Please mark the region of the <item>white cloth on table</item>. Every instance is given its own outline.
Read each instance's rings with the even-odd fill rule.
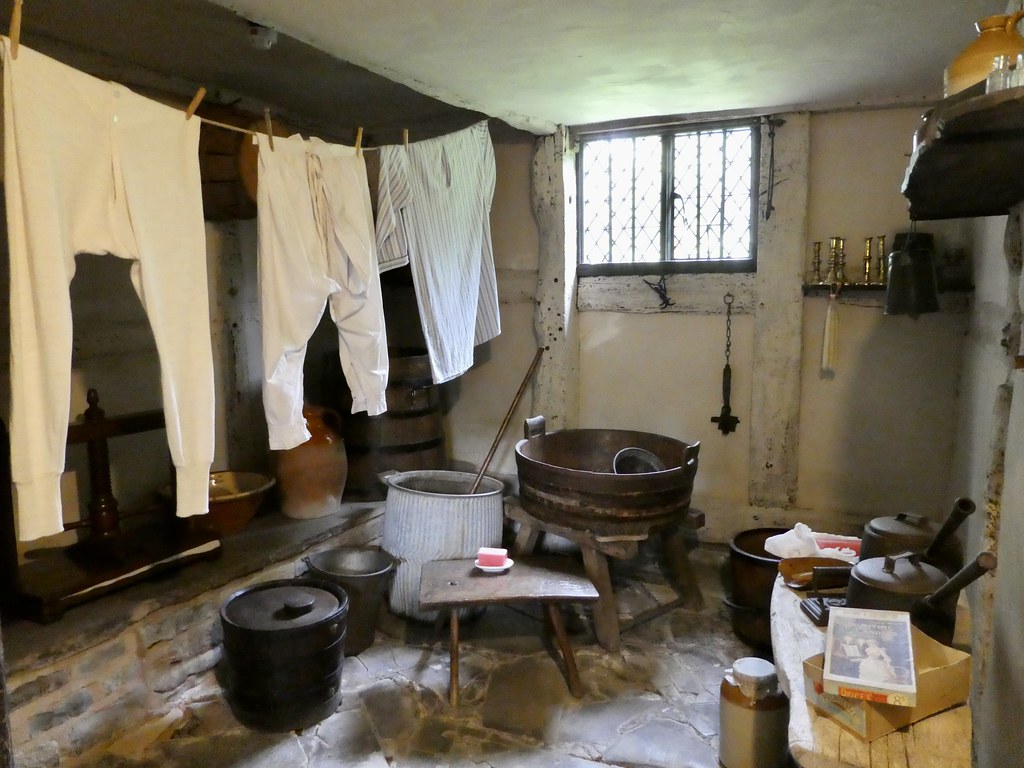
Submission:
[[[364,158],[353,148],[300,137],[275,138],[272,151],[267,136],[259,135],[258,188],[258,255],[262,317],[264,378],[263,395],[271,449],[290,449],[311,438],[301,411],[304,402],[303,367],[308,342],[328,305],[337,329],[341,367],[353,396],[352,412],[367,411],[371,416],[385,412],[389,361],[368,183]]]
[[[6,209],[10,257],[12,473],[16,489],[19,539],[30,540],[63,530],[59,480],[64,469],[71,386],[72,319],[69,286],[75,272],[76,253],[109,254],[131,260],[131,280],[150,322],[159,355],[167,438],[176,473],[178,516],[207,513],[209,472],[214,450],[214,389],[207,279],[206,244],[198,153],[200,121],[186,119],[184,112],[145,98],[120,85],[89,76],[21,45],[14,60],[7,40],[3,46]]]
[[[382,146],[376,233],[381,271],[410,264],[434,384],[439,384],[461,375],[473,365],[473,347],[497,336],[501,332],[489,215],[495,187],[495,160],[486,120],[464,130],[404,146]]]

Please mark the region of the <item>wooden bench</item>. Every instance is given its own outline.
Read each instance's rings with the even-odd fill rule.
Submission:
[[[498,574],[486,573],[475,567],[473,560],[440,560],[427,563],[422,567],[419,600],[423,609],[449,609],[450,633],[450,681],[449,702],[457,707],[459,686],[459,628],[458,609],[499,604],[522,603],[541,603],[545,610],[545,627],[549,628],[563,657],[568,688],[577,699],[584,693],[572,649],[560,611],[560,604],[597,601],[599,595],[594,585],[568,557],[553,557],[518,559],[508,571]]]

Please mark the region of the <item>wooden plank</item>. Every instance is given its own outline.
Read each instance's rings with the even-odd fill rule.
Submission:
[[[98,420],[89,420],[77,421],[69,424],[66,442],[70,445],[165,428],[165,418],[162,410],[153,410],[126,414]]]
[[[598,593],[592,582],[585,577],[576,563],[565,557],[518,559],[509,570],[500,574],[486,573],[476,568],[471,560],[442,560],[426,563],[422,568],[419,600],[421,607],[428,610],[444,607],[485,605],[497,603],[526,602],[597,601]]]

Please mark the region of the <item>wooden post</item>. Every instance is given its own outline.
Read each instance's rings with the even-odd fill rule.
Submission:
[[[14,764],[12,739],[10,728],[9,705],[7,686],[6,662],[3,651],[2,632],[0,632],[0,719],[3,719],[0,723],[0,768],[13,768]]]
[[[458,706],[459,700],[459,622],[458,610],[455,607],[450,610],[450,667],[449,702],[452,707]]]
[[[112,492],[108,447],[106,435],[96,437],[87,441],[87,448],[91,494],[89,508],[90,534],[98,539],[112,539],[120,533],[120,519],[117,501]],[[91,423],[104,422],[105,414],[98,404],[98,393],[94,388],[87,391],[87,401],[89,405],[84,414],[84,420]]]

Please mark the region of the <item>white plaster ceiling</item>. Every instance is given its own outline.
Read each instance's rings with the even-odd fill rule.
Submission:
[[[534,0],[211,0],[244,17],[446,103],[502,119],[512,126],[542,134],[559,124],[585,124],[648,116],[809,108],[820,109],[924,103],[942,96],[943,69],[975,36],[974,21],[1007,9],[1003,0]]]

